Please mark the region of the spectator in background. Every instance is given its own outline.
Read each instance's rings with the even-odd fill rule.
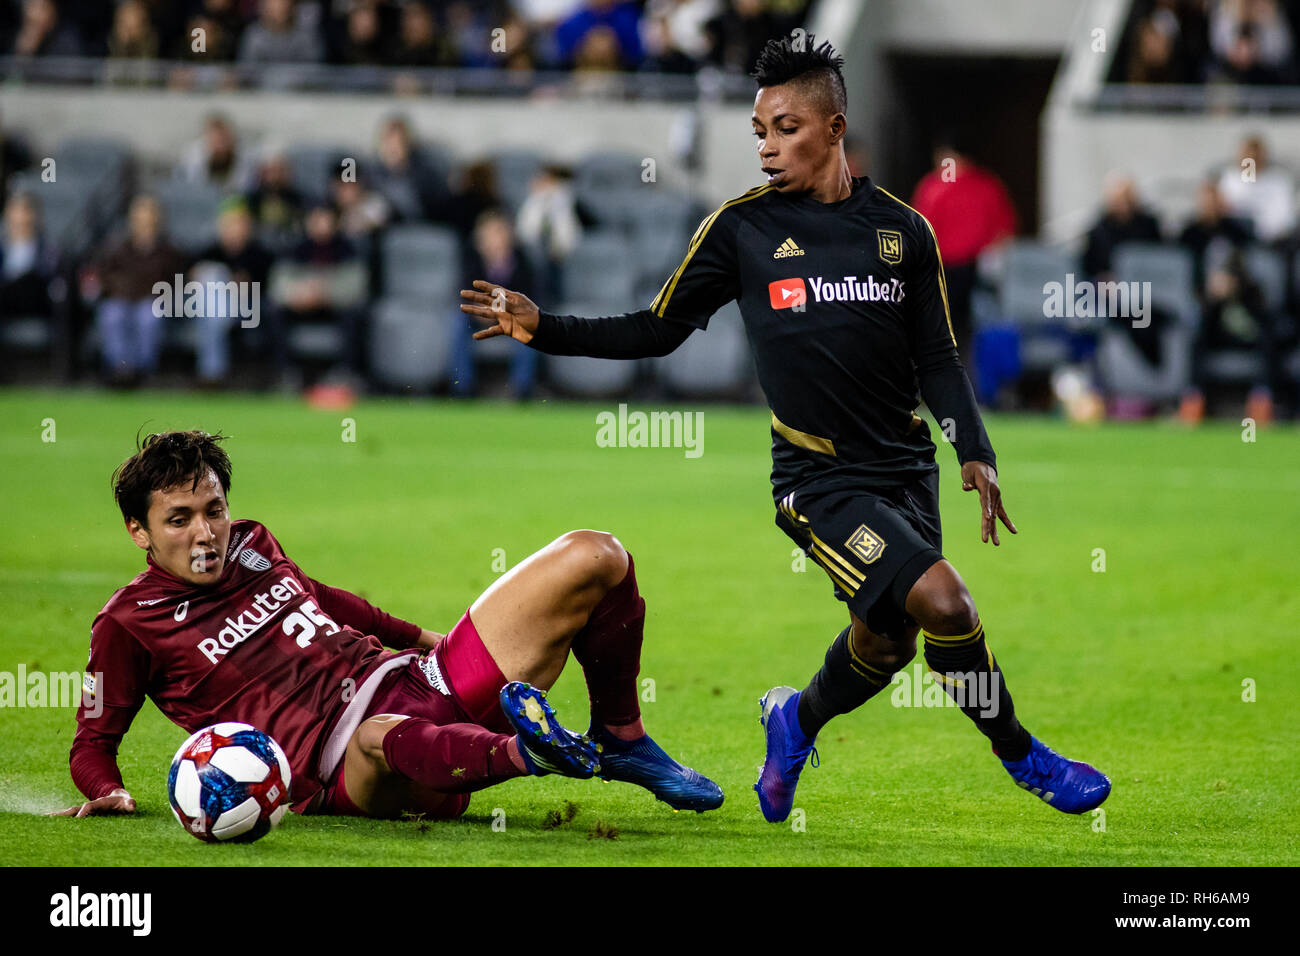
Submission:
[[[1260,136],[1249,136],[1241,144],[1238,166],[1225,168],[1219,179],[1219,189],[1228,208],[1233,214],[1249,220],[1258,239],[1268,244],[1285,240],[1296,227],[1296,184],[1291,172],[1271,163],[1266,145]]]
[[[601,25],[592,28],[585,33],[573,58],[571,89],[574,94],[580,96],[603,96],[616,95],[622,90],[622,83],[615,74],[622,70],[624,65],[620,52],[618,37],[611,28]]]
[[[258,172],[256,183],[246,198],[260,238],[276,253],[286,251],[296,244],[301,234],[301,224],[304,202],[303,195],[292,185],[292,172],[287,156],[278,149],[267,154]]]
[[[501,61],[500,65],[509,70],[530,70],[536,68],[536,61],[533,49],[534,45],[532,30],[523,18],[512,14],[501,23],[503,52],[497,55]]]
[[[380,12],[376,0],[353,0],[346,8],[341,38],[339,44],[337,62],[350,65],[378,65],[384,63],[386,58],[381,32]]]
[[[486,211],[502,205],[502,200],[496,185],[496,166],[491,162],[484,159],[467,164],[461,171],[458,184],[448,206],[445,221],[459,232],[463,242],[467,242],[480,216]]]
[[[748,73],[768,39],[781,33],[777,18],[767,10],[763,0],[730,0],[723,12],[709,21],[705,27],[710,39],[708,61],[721,69],[739,73]]]
[[[304,221],[305,236],[289,256],[276,262],[271,279],[271,300],[281,311],[282,322],[278,323],[276,353],[288,355],[288,334],[291,327],[304,324],[325,324],[337,329],[342,345],[342,363],[353,377],[360,378],[366,367],[363,351],[364,308],[368,293],[368,277],[366,268],[352,243],[339,233],[337,211],[326,202],[310,206]]]
[[[278,63],[316,63],[324,60],[324,45],[317,29],[311,24],[298,18],[296,0],[261,0],[259,7],[259,20],[247,27],[240,41],[238,58],[241,62],[273,64]]]
[[[510,0],[510,7],[529,24],[534,40],[534,54],[537,62],[548,68],[558,68],[561,64],[555,40],[556,27],[581,9],[585,0]]]
[[[590,0],[557,26],[555,35],[557,54],[563,64],[577,66],[584,51],[589,61],[587,69],[597,68],[590,64],[591,57],[599,55],[605,63],[609,58],[606,50],[611,46],[617,51],[615,69],[634,69],[639,65],[643,55],[640,33],[640,16],[637,4],[624,0]],[[583,45],[589,33],[602,28],[609,31],[595,49]],[[608,34],[612,34],[612,44]]]
[[[3,233],[0,237],[0,321],[33,316],[51,317],[53,313],[51,286],[58,273],[59,251],[43,234],[38,203],[34,196],[24,193],[17,193],[10,197],[4,208]]]
[[[1212,383],[1206,373],[1207,360],[1212,351],[1235,350],[1253,353],[1260,358],[1260,373],[1252,383],[1245,407],[1245,415],[1260,424],[1268,424],[1274,420],[1274,393],[1281,381],[1280,352],[1277,341],[1277,318],[1269,313],[1261,289],[1248,273],[1240,249],[1233,249],[1222,266],[1209,270],[1204,289],[1205,308],[1193,351],[1193,387],[1183,396],[1179,410],[1179,418],[1187,424],[1198,424],[1205,415],[1205,395]]]
[[[1112,258],[1115,247],[1123,242],[1134,241],[1158,242],[1161,238],[1159,225],[1155,216],[1140,203],[1135,182],[1131,177],[1111,174],[1104,190],[1104,208],[1100,217],[1088,233],[1082,263],[1084,271],[1090,279],[1107,280],[1111,278]]]
[[[662,41],[665,48],[690,60],[693,66],[707,59],[712,44],[706,24],[722,12],[725,0],[651,0],[646,9],[646,21],[660,23],[664,36]]]
[[[24,0],[22,14],[22,20],[10,51],[14,56],[80,56],[83,52],[82,44],[74,26],[61,20],[59,9],[54,0]]]
[[[152,195],[135,196],[129,207],[126,235],[108,245],[97,258],[94,269],[102,295],[96,313],[96,325],[101,345],[104,371],[114,387],[138,384],[156,371],[163,343],[165,319],[154,312],[154,285],[161,281],[171,286],[184,264],[181,255],[164,236],[161,205]]]
[[[1169,7],[1160,7],[1138,20],[1130,50],[1125,75],[1125,82],[1140,84],[1182,83],[1192,81],[1192,67],[1183,59],[1180,41],[1181,28],[1177,17]]]
[[[447,67],[456,65],[455,50],[439,26],[431,10],[422,2],[408,2],[402,7],[399,33],[387,59],[391,66],[416,68]]]
[[[567,167],[550,165],[542,168],[532,179],[528,193],[517,212],[517,230],[520,241],[537,249],[546,263],[547,275],[535,277],[542,287],[540,295],[561,302],[569,292],[561,287],[562,266],[579,242],[583,228],[583,214],[572,188],[572,172]]]
[[[274,320],[268,315],[272,306],[266,285],[273,260],[270,251],[255,237],[255,223],[245,200],[240,197],[230,197],[222,203],[218,215],[216,241],[197,256],[187,275],[188,279],[199,282],[238,283],[248,289],[247,301],[256,301],[259,310],[255,326],[247,326],[253,334],[265,338],[272,334]],[[229,300],[205,296],[205,304],[215,307],[199,320],[197,359],[200,386],[213,387],[225,382],[230,370],[230,330],[237,323],[243,324],[244,317],[227,307]],[[258,290],[256,299],[250,295],[254,283]]]
[[[235,58],[238,41],[244,25],[235,8],[237,0],[202,0],[201,6],[189,16],[172,49],[172,59],[206,62],[232,62]],[[195,30],[202,30],[202,49],[196,49]]]
[[[1198,290],[1205,290],[1205,276],[1204,263],[1207,250],[1216,243],[1238,248],[1248,244],[1253,238],[1252,224],[1246,219],[1230,214],[1220,192],[1216,180],[1208,179],[1200,184],[1198,189],[1197,212],[1184,228],[1179,237],[1179,244],[1192,253],[1195,282]]]
[[[361,181],[336,179],[332,183],[332,199],[339,216],[339,230],[343,236],[353,243],[362,259],[369,261],[374,238],[390,222],[391,210],[386,199],[377,192],[368,188]]]
[[[1116,247],[1125,242],[1157,242],[1161,240],[1159,224],[1154,215],[1141,205],[1134,180],[1126,175],[1111,174],[1104,189],[1104,206],[1101,216],[1088,233],[1082,260],[1083,270],[1088,279],[1099,282],[1114,280],[1112,260]],[[1110,327],[1125,333],[1133,346],[1154,370],[1163,366],[1166,352],[1162,334],[1171,319],[1163,310],[1152,306],[1149,325],[1137,328],[1127,317],[1120,315],[1106,315]],[[1122,419],[1146,412],[1145,406],[1119,396],[1112,412]]]
[[[500,11],[491,8],[492,4],[481,3],[475,4],[459,0],[454,0],[444,6],[443,13],[447,36],[455,51],[457,65],[465,67],[497,67],[501,65],[501,56],[491,51],[492,29],[500,24]]]
[[[485,279],[508,289],[522,291],[530,297],[537,294],[534,284],[534,276],[522,251],[516,242],[508,216],[499,207],[483,210],[474,225],[470,245],[462,259],[464,276],[462,288],[471,288],[474,279]],[[454,337],[453,346],[452,393],[459,397],[473,397],[477,385],[475,345],[473,335],[480,326],[479,322],[458,309],[453,320]],[[510,340],[510,392],[517,401],[530,397],[535,383],[539,353],[521,343]]]
[[[1213,71],[1218,78],[1232,82],[1252,84],[1279,84],[1295,82],[1294,43],[1290,26],[1276,0],[1218,0],[1210,19],[1210,42],[1215,61]]]
[[[10,174],[27,169],[32,165],[32,152],[25,139],[11,128],[7,128],[0,118],[0,203],[4,202],[8,192]]]
[[[643,72],[674,74],[693,74],[698,64],[676,44],[669,19],[665,16],[652,16],[647,19],[645,26],[645,55],[640,67]]]
[[[107,39],[107,52],[110,59],[157,59],[159,50],[159,39],[150,21],[148,9],[141,0],[121,0],[115,10],[111,29]]]
[[[954,144],[955,136],[941,136],[933,152],[934,169],[923,177],[915,189],[911,204],[929,220],[935,232],[945,272],[951,320],[959,354],[969,369],[974,367],[970,350],[972,330],[970,303],[976,276],[976,260],[984,250],[1014,235],[1017,229],[1017,215],[1005,186],[996,174],[976,164]]]
[[[416,149],[408,123],[403,117],[393,117],[384,121],[380,129],[376,163],[369,178],[374,188],[387,202],[395,219],[399,221],[419,221],[444,218],[450,191],[439,175],[423,161]]]
[[[255,181],[255,171],[246,153],[240,151],[237,134],[227,117],[219,113],[211,113],[206,119],[201,137],[186,146],[174,171],[175,178],[194,183],[204,183],[235,191],[243,191],[253,186]]]

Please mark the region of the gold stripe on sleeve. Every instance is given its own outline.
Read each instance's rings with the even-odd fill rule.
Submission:
[[[696,251],[702,243],[709,229],[722,211],[734,205],[745,202],[765,194],[776,187],[767,185],[754,188],[741,196],[723,203],[720,207],[703,220],[690,241],[685,257],[677,269],[669,278],[651,303],[650,309],[659,317],[663,317],[668,303],[677,284]]]

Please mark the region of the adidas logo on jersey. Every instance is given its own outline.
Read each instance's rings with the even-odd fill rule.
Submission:
[[[773,258],[776,259],[805,255],[805,252],[795,243],[793,239],[788,237],[778,248],[773,254]]]

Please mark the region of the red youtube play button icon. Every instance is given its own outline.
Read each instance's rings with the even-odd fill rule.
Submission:
[[[796,277],[770,282],[769,287],[770,302],[773,309],[785,309],[804,305],[806,301],[806,287],[803,279]]]

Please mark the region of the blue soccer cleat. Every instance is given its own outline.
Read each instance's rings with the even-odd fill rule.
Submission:
[[[782,822],[790,815],[796,787],[805,762],[811,753],[813,767],[818,766],[818,755],[814,746],[815,740],[806,737],[799,725],[797,714],[800,693],[789,686],[778,686],[769,690],[760,701],[761,712],[760,723],[765,727],[766,757],[754,789],[758,793],[760,809],[768,822]]]
[[[1057,753],[1036,738],[1031,737],[1031,749],[1025,758],[1019,761],[1001,761],[1018,785],[1062,812],[1081,814],[1098,807],[1110,794],[1111,782],[1107,776],[1086,763],[1070,760]]]
[[[583,779],[592,778],[600,769],[600,761],[595,747],[587,737],[575,734],[560,725],[552,708],[546,700],[544,693],[526,683],[516,681],[507,684],[500,692],[500,704],[507,719],[516,732],[521,754],[528,772],[538,776],[553,773]]]
[[[723,791],[715,782],[695,771],[678,763],[647,735],[633,741],[623,741],[604,729],[592,729],[589,733],[599,746],[601,768],[598,775],[603,779],[628,782],[646,789],[675,810],[691,810],[701,812],[718,808],[724,801]]]

